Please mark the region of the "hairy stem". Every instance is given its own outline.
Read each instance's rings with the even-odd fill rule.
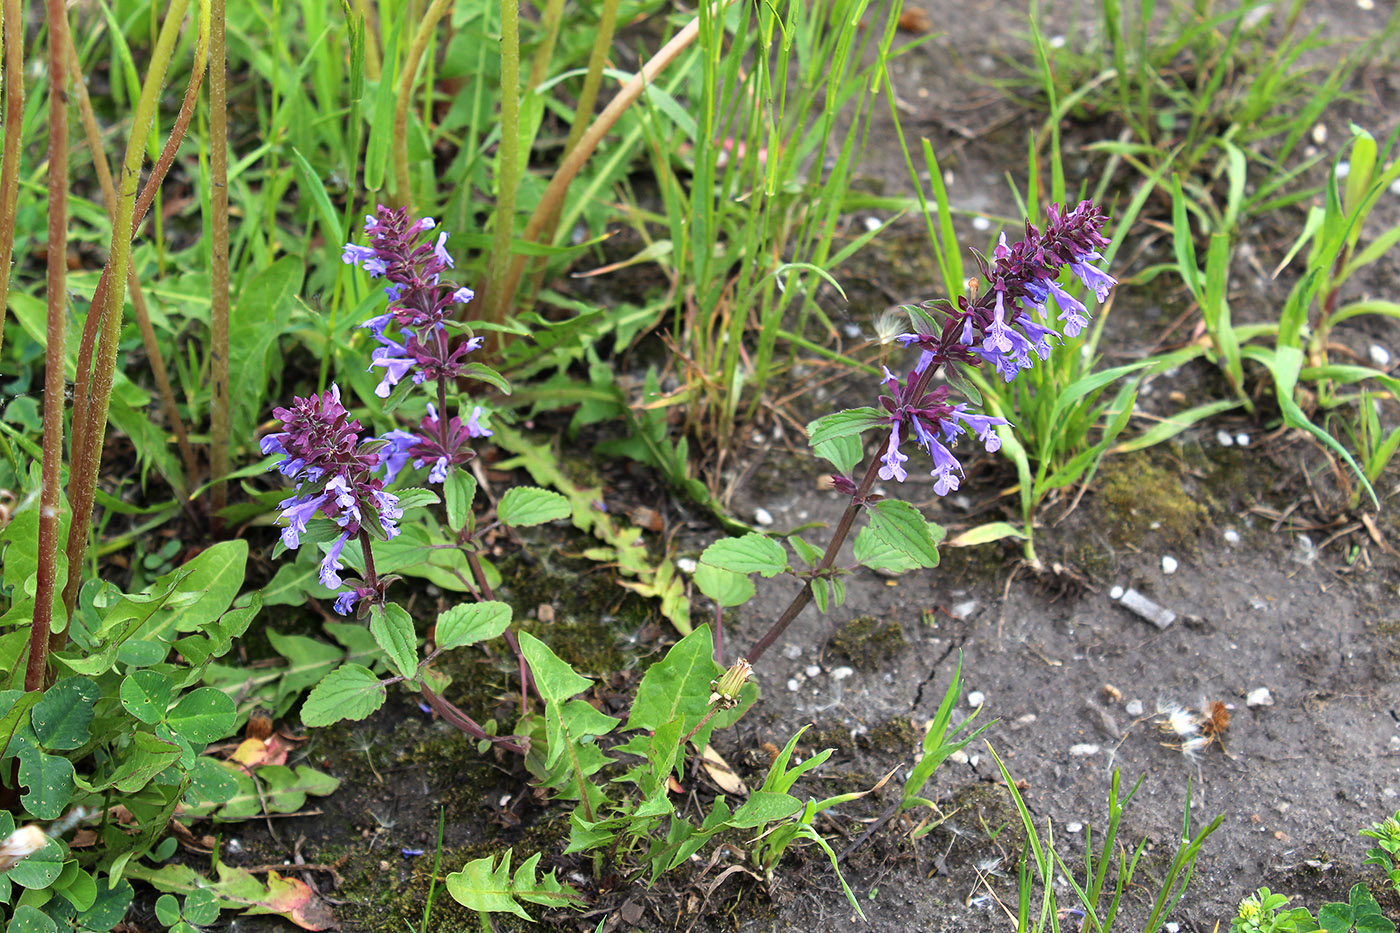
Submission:
[[[501,83],[501,141],[497,157],[497,177],[498,183],[492,248],[488,266],[489,285],[486,291],[485,320],[501,323],[513,296],[515,282],[507,283],[514,269],[510,248],[514,227],[516,190],[519,180],[519,91],[518,0],[506,0],[501,5],[500,79]],[[487,342],[494,346],[498,335],[492,331]]]
[[[522,235],[525,242],[537,242],[550,216],[556,214],[571,183],[606,135],[629,106],[639,98],[646,86],[698,37],[700,22],[698,15],[684,27],[643,66],[642,70],[630,79],[580,138],[576,146],[563,160],[539,201]],[[492,288],[490,309],[503,312],[519,285],[527,258],[522,254],[512,258],[508,271],[500,285]],[[713,0],[720,10],[735,0]]]
[[[47,311],[40,511],[38,528],[36,593],[25,680],[25,691],[42,690],[45,684],[55,591],[58,573],[58,541],[63,448],[65,385],[67,228],[68,170],[67,55],[68,25],[64,0],[46,0],[46,14],[49,38],[48,177]]]
[[[137,193],[145,143],[153,125],[159,96],[189,0],[172,0],[150,61],[149,70],[133,117],[132,128],[121,170],[109,258],[89,312],[89,324],[94,326],[100,317],[100,339],[95,361],[87,327],[78,358],[78,382],[75,387],[72,456],[70,475],[72,515],[67,547],[70,573],[62,598],[70,613],[76,601],[81,565],[89,536],[101,449],[114,380],[117,350],[134,227],[144,211],[137,212]],[[183,136],[188,119],[181,126],[178,120],[140,199],[148,209]],[[201,29],[208,30],[207,16],[201,16]]]
[[[128,286],[147,357],[166,419],[175,437],[186,473],[183,482],[177,482],[177,492],[183,500],[188,500],[188,484],[194,481],[198,468],[198,463],[176,401],[173,389],[156,337],[139,279],[133,267],[128,269]],[[68,61],[73,78],[72,90],[105,203],[114,206],[117,202],[116,190],[104,149],[102,135],[87,90],[79,59],[70,34],[68,45]],[[196,62],[202,57],[201,51],[196,49]]]
[[[864,506],[877,478],[880,463],[878,451],[885,447],[889,439],[888,435],[876,449],[861,481],[840,519],[822,558],[812,572],[811,577],[765,634],[757,641],[745,656],[751,663],[756,662],[808,604],[813,599],[813,587],[822,584],[824,573],[830,570],[853,526],[856,516]],[[915,398],[921,397],[940,366],[930,363],[920,375],[911,394]]]
[[[227,482],[223,479],[229,472],[230,451],[229,344],[230,318],[229,265],[228,143],[226,64],[226,0],[212,0],[209,101],[210,105],[211,233],[211,380],[210,471],[214,484],[211,490],[210,508],[217,528],[220,521],[218,514],[227,503]]]
[[[413,86],[419,63],[431,39],[434,28],[451,5],[451,0],[433,0],[414,34],[400,77],[394,116],[394,133],[395,199],[398,206],[412,208],[413,204],[409,171],[408,136],[408,111]],[[431,115],[425,113],[425,121]]]
[[[3,155],[0,159],[0,216],[9,221],[0,225],[0,348],[3,348],[3,320],[8,303],[8,296],[15,229],[24,102],[23,15],[21,0],[3,0],[0,13],[4,59],[5,106]]]

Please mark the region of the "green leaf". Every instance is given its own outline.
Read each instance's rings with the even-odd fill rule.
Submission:
[[[6,928],[6,933],[57,933],[58,929],[53,919],[36,907],[24,903],[16,908]]]
[[[25,748],[20,751],[19,782],[29,789],[21,798],[25,806],[35,817],[47,820],[58,819],[73,795],[75,770],[71,762],[65,758],[49,755],[36,748]]]
[[[922,565],[903,551],[887,543],[868,526],[857,534],[853,547],[854,559],[860,564],[866,567],[891,573],[901,573],[917,568]]]
[[[914,506],[899,500],[887,499],[874,504],[869,513],[870,529],[881,542],[902,552],[922,567],[933,568],[938,566],[939,558],[937,543],[943,536],[943,529],[926,521]]]
[[[710,626],[704,625],[676,643],[662,660],[651,665],[643,677],[627,721],[625,729],[655,731],[676,720],[682,723],[680,735],[685,735],[701,721],[710,708],[711,683],[725,671],[713,658],[713,643]],[[692,739],[697,748],[704,748],[714,728],[727,727],[739,718],[756,697],[756,687],[745,685],[744,700],[736,709],[718,712]]]
[[[123,679],[119,690],[122,706],[135,718],[148,725],[161,721],[170,705],[174,685],[168,676],[153,671],[137,670]]]
[[[483,363],[468,363],[462,371],[463,376],[483,381],[497,388],[505,395],[510,395],[512,391],[510,384],[501,374]]]
[[[303,723],[309,727],[323,726],[343,720],[362,720],[384,704],[387,694],[386,689],[369,669],[357,664],[345,664],[325,676],[310,693],[304,702],[301,715]]]
[[[545,715],[547,732],[548,750],[545,767],[552,768],[568,743],[562,720],[564,702],[592,686],[591,680],[576,673],[570,665],[558,658],[548,646],[528,632],[520,632],[518,636],[522,651],[530,667],[540,694],[546,705]]]
[[[448,875],[446,881],[448,890],[454,899],[469,909],[485,913],[511,913],[529,922],[533,920],[520,904],[521,900],[554,908],[563,908],[579,903],[579,897],[559,883],[552,871],[536,881],[536,867],[540,858],[538,853],[525,861],[511,878],[510,867],[512,852],[508,849],[497,866],[493,855],[467,863],[462,870]]]
[[[390,664],[399,675],[408,678],[415,675],[418,664],[417,639],[412,618],[407,611],[395,603],[370,608],[370,630],[379,646],[386,654]]]
[[[5,758],[15,735],[29,723],[28,713],[42,696],[38,691],[5,690],[0,692],[0,709],[6,710],[0,718],[0,761]],[[28,635],[21,632],[17,634]]]
[[[95,903],[97,895],[97,885],[91,875],[79,866],[76,860],[71,859],[64,863],[60,876],[52,887],[60,894],[78,911],[88,910]]]
[[[229,608],[244,581],[248,549],[246,540],[236,539],[214,544],[175,572],[186,574],[179,581],[171,600],[172,607],[157,611],[141,634],[142,638],[165,637],[166,632],[189,632],[217,619]],[[177,600],[180,593],[195,597],[187,603]]]
[[[821,443],[812,445],[815,453],[835,466],[843,474],[849,474],[860,461],[862,453],[862,447],[859,437],[854,435],[832,438]]]
[[[221,690],[213,687],[201,687],[184,696],[167,715],[166,720],[173,731],[192,744],[206,744],[223,738],[232,733],[236,724],[236,707],[233,700]]]
[[[40,890],[48,887],[58,879],[62,872],[64,860],[64,849],[56,839],[48,838],[45,844],[11,868],[7,874],[9,879],[20,886],[33,890]]]
[[[694,574],[694,579],[701,592],[723,607],[742,605],[754,596],[756,591],[753,583],[747,575],[719,568],[707,563],[700,563]]]
[[[567,499],[558,493],[536,487],[518,486],[507,491],[502,497],[497,508],[498,517],[503,523],[515,527],[532,526],[559,519],[568,518],[572,513]]]
[[[475,478],[467,471],[458,469],[450,471],[444,485],[444,494],[449,528],[456,530],[466,528],[470,513],[471,506],[475,496],[477,485]]]
[[[787,569],[786,553],[780,544],[764,535],[753,532],[737,538],[723,538],[709,545],[702,554],[701,561],[722,569],[744,574],[756,572],[769,579]]]
[[[436,624],[436,644],[444,650],[468,645],[498,637],[509,627],[512,617],[510,605],[496,601],[485,601],[454,606],[439,615]]]
[[[837,412],[817,419],[808,424],[806,428],[811,446],[816,447],[838,438],[853,436],[887,422],[888,418],[884,412],[871,407],[865,407]]]
[[[78,748],[89,740],[89,726],[93,718],[93,705],[102,693],[95,682],[85,677],[69,677],[60,680],[47,690],[33,708],[31,715],[32,726],[40,745],[49,750],[65,750]]]
[[[111,786],[126,794],[134,793],[145,787],[152,779],[178,760],[181,756],[181,749],[148,732],[135,732],[131,738],[131,744],[122,750],[118,759],[119,765],[104,783],[94,786],[94,790],[104,790]]]

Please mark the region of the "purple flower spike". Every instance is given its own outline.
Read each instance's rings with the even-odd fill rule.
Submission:
[[[1084,285],[1094,291],[1098,299],[1099,303],[1103,303],[1107,298],[1111,289],[1117,284],[1117,279],[1096,267],[1088,265],[1084,260],[1091,258],[1095,259],[1102,258],[1095,252],[1091,252],[1078,261],[1069,264],[1072,273],[1076,275]]]
[[[377,253],[373,248],[361,246],[351,243],[346,243],[343,248],[342,257],[343,264],[358,265],[377,257]]]
[[[1056,283],[1052,281],[1049,285],[1049,293],[1061,311],[1057,319],[1064,322],[1064,334],[1071,338],[1076,337],[1088,324],[1087,310],[1085,306],[1066,292]]]

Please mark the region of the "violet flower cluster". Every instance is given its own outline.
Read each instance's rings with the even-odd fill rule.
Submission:
[[[364,229],[372,245],[345,244],[341,259],[387,281],[388,308],[364,324],[380,345],[371,352],[370,370],[382,370],[375,394],[386,399],[405,378],[414,384],[435,383],[438,404],[430,404],[415,431],[393,430],[373,440],[360,440],[361,425],[342,406],[337,385],[320,395],[296,399],[292,407],[274,410],[285,429],[262,439],[262,452],[282,454],[278,470],[301,481],[296,495],[284,501],[281,517],[286,523],[281,540],[295,550],[310,518],[320,512],[344,529],[321,563],[320,581],[330,589],[351,584],[335,601],[336,611],[346,615],[362,600],[382,601],[388,580],[376,577],[368,553],[367,531],[376,528],[388,539],[399,533],[395,521],[402,515],[394,495],[383,490],[410,462],[416,468],[428,467],[429,482],[444,483],[450,471],[472,460],[471,440],[491,435],[480,406],[473,406],[469,416],[444,418],[438,409],[445,408],[448,384],[469,370],[466,355],[482,346],[481,337],[453,340],[451,316],[459,306],[473,299],[472,289],[445,284],[441,276],[455,264],[445,247],[447,233],[423,239],[436,225],[431,217],[411,222],[407,210],[381,207],[379,216],[367,215]],[[349,537],[360,537],[366,554],[368,581],[340,579],[340,554]]]
[[[333,520],[342,530],[321,561],[319,579],[326,588],[337,589],[343,585],[340,556],[347,541],[374,527],[390,540],[398,534],[397,522],[402,513],[395,495],[384,490],[385,481],[373,475],[382,464],[385,444],[379,440],[361,441],[362,425],[342,406],[338,385],[318,395],[295,399],[291,408],[275,408],[274,415],[283,422],[284,431],[265,436],[260,443],[263,454],[280,454],[285,458],[275,466],[285,475],[300,480],[297,493],[282,502],[281,518],[287,523],[280,538],[289,549],[297,549],[308,522],[318,512]],[[335,609],[344,615],[363,598],[377,595],[378,586],[352,579],[351,589],[337,596]]]
[[[1064,266],[1103,302],[1117,279],[1089,263],[1102,259],[1099,249],[1109,244],[1100,232],[1107,218],[1090,200],[1084,200],[1066,214],[1052,205],[1047,226],[1042,232],[1026,221],[1024,238],[1011,246],[1003,232],[990,265],[979,253],[976,258],[989,287],[971,299],[960,297],[955,309],[950,303],[941,327],[929,326],[932,318],[916,319],[916,331],[895,338],[905,346],[916,346],[922,351],[916,367],[903,382],[886,367],[880,402],[892,434],[880,459],[879,477],[887,481],[907,479],[902,443],[912,437],[934,460],[935,493],[943,495],[958,488],[962,467],[949,448],[964,433],[972,430],[990,453],[1000,449],[1000,439],[992,427],[1009,423],[1005,419],[969,413],[963,404],[949,405],[946,385],[927,391],[928,380],[940,366],[976,366],[989,362],[1007,383],[1034,365],[1033,355],[1044,361],[1051,353],[1051,340],[1062,341],[1062,335],[1051,324],[1061,323],[1063,336],[1075,337],[1089,324],[1089,310],[1056,282]],[[856,487],[847,477],[835,477],[838,487],[853,493]],[[1047,307],[1052,302],[1059,312],[1053,323]]]

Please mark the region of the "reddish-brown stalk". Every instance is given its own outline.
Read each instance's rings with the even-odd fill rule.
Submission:
[[[5,105],[3,156],[0,160],[0,216],[10,220],[0,225],[0,326],[8,304],[8,295],[14,239],[24,102],[23,75],[23,13],[20,0],[3,0],[0,15],[3,25]],[[0,347],[3,347],[3,326],[0,327]]]
[[[218,515],[227,503],[227,485],[223,477],[229,473],[230,420],[229,415],[229,332],[230,328],[228,194],[227,186],[228,150],[226,79],[225,0],[213,0],[211,12],[210,77],[211,211],[212,248],[211,253],[211,387],[210,470],[213,481],[210,506],[216,528],[222,523]]]
[[[46,0],[49,54],[48,232],[46,297],[47,315],[40,510],[38,530],[36,594],[25,680],[25,691],[42,690],[45,685],[58,568],[57,556],[63,447],[64,363],[66,340],[66,297],[68,164],[67,79],[66,56],[68,25],[64,0]]]

